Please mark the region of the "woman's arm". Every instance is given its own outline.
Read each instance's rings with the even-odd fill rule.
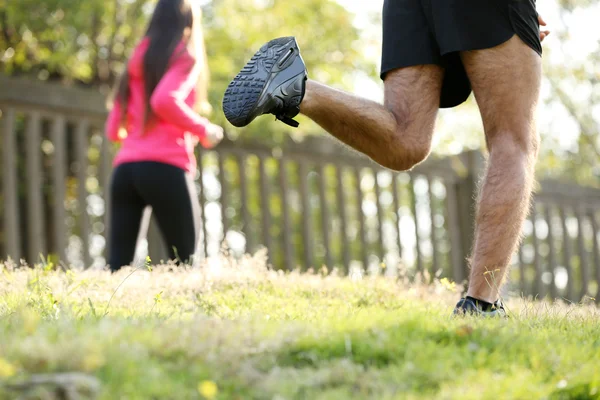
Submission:
[[[198,115],[186,102],[187,98],[196,85],[198,80],[199,68],[195,68],[195,61],[189,54],[185,53],[176,59],[167,71],[155,89],[150,100],[150,104],[153,111],[156,115],[167,122],[177,126],[184,130],[193,134],[201,139],[206,135],[206,128],[209,123],[208,120]]]
[[[121,122],[122,110],[119,99],[115,99],[112,110],[110,112],[106,124],[105,132],[108,139],[114,142],[120,141],[119,133],[121,129]]]

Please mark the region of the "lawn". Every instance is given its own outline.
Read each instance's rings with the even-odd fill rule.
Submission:
[[[0,399],[98,398],[103,399],[543,399],[600,399],[600,329],[598,309],[592,306],[533,303],[517,298],[508,302],[512,318],[505,320],[452,319],[449,314],[459,297],[458,288],[446,280],[428,284],[410,283],[400,278],[370,277],[351,279],[322,274],[283,274],[265,269],[264,253],[236,261],[223,258],[212,261],[200,269],[169,271],[164,268],[125,270],[114,275],[103,271],[57,272],[42,268],[30,270],[0,266]],[[77,372],[72,384],[36,385],[32,382],[49,374]]]

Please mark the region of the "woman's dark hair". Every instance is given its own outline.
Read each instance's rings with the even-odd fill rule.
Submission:
[[[149,121],[154,117],[150,104],[150,99],[155,89],[167,70],[175,50],[181,41],[186,41],[187,47],[202,67],[202,72],[197,87],[197,109],[206,102],[206,97],[208,73],[201,22],[201,11],[199,7],[193,4],[196,0],[159,0],[154,11],[145,36],[150,42],[144,56],[143,63],[146,103],[145,122]],[[122,107],[122,123],[125,123],[127,112],[127,105],[129,97],[129,76],[127,68],[121,77],[116,96]]]

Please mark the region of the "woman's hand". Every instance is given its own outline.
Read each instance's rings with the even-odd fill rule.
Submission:
[[[209,149],[214,147],[222,141],[224,137],[224,132],[222,127],[218,125],[210,123],[206,128],[206,135],[201,141],[202,147]]]

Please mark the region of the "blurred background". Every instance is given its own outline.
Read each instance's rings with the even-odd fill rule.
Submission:
[[[264,116],[245,129],[236,129],[226,123],[221,108],[222,95],[231,79],[262,44],[276,36],[297,36],[311,78],[374,100],[382,100],[382,82],[378,79],[381,39],[381,0],[305,0],[291,4],[282,0],[203,0],[205,34],[211,73],[210,100],[214,110],[207,116],[227,129],[228,140],[215,151],[198,153],[201,163],[198,186],[203,206],[203,226],[199,254],[205,257],[219,253],[223,240],[235,256],[266,247],[273,267],[285,269],[328,266],[349,272],[394,271],[397,265],[412,275],[426,271],[460,280],[467,276],[465,258],[470,248],[473,194],[483,164],[484,140],[480,118],[473,98],[456,109],[441,111],[436,130],[433,159],[411,173],[392,174],[327,138],[320,128],[302,116],[297,131]],[[110,174],[111,147],[102,139],[105,102],[133,47],[144,33],[154,0],[0,0],[0,108],[2,115],[3,186],[0,255],[39,263],[41,253],[66,266],[103,267],[105,259],[106,208],[103,197]],[[538,173],[540,184],[532,215],[525,227],[525,241],[514,261],[514,290],[527,294],[561,296],[576,300],[600,293],[600,229],[600,31],[593,29],[600,17],[600,3],[586,0],[546,0],[537,4],[552,33],[544,42],[544,77],[539,125],[542,143]],[[140,258],[149,250],[156,260],[165,254],[155,228],[151,227],[148,241],[141,235]]]
[[[266,0],[198,0],[203,2],[205,30],[211,70],[211,100],[214,107],[213,119],[225,123],[219,104],[230,80],[260,45],[274,37],[286,35],[297,36],[312,78],[376,100],[382,98],[382,85],[378,77],[381,38],[380,25],[381,0],[305,0],[291,7],[286,1]],[[31,77],[44,81],[57,81],[79,86],[94,87],[106,95],[119,75],[133,47],[143,34],[153,4],[153,0],[91,0],[84,3],[77,0],[13,1],[1,0],[0,5],[0,66],[4,74]],[[547,0],[538,2],[539,13],[545,18],[552,33],[544,44],[545,79],[543,93],[544,106],[540,110],[540,128],[543,138],[540,172],[544,176],[560,176],[586,184],[600,185],[600,138],[597,133],[600,119],[600,31],[593,29],[600,16],[600,3],[588,0]],[[483,144],[480,121],[473,99],[458,109],[442,112],[437,130],[435,152],[457,154],[466,149],[480,149]],[[244,130],[244,136],[279,142],[289,133],[285,127],[264,118]],[[296,140],[307,134],[321,134],[317,127],[303,120],[302,129],[293,132]],[[231,137],[236,137],[242,132],[229,129]]]

